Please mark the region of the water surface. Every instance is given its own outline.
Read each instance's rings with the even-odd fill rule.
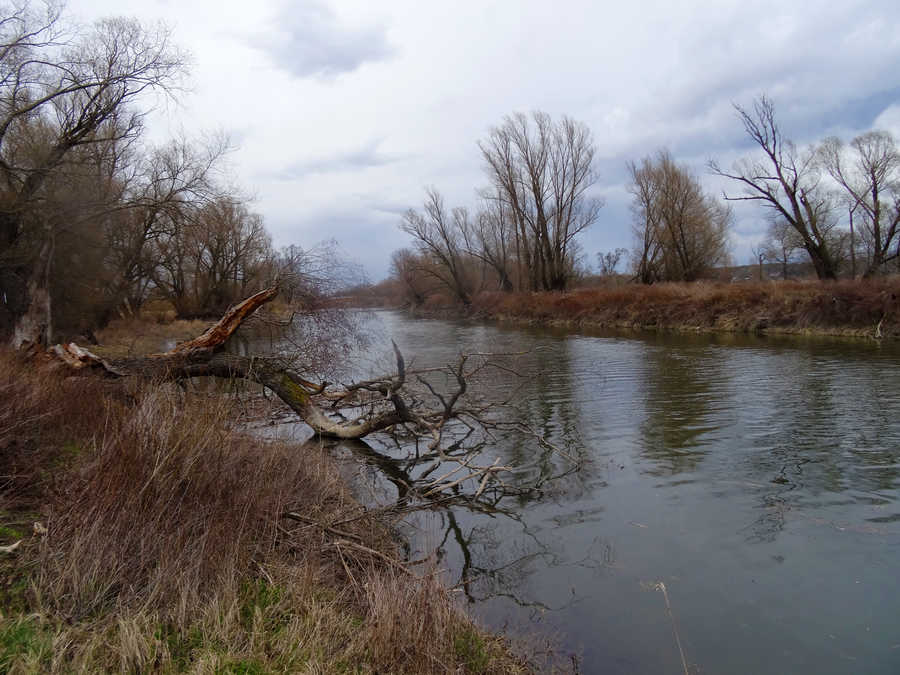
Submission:
[[[500,397],[519,386],[515,415],[585,462],[579,472],[557,481],[541,496],[505,500],[502,513],[478,513],[461,507],[417,515],[405,527],[413,558],[438,549],[441,563],[476,615],[492,627],[525,634],[556,635],[564,652],[577,655],[582,673],[683,673],[676,630],[691,672],[722,673],[900,673],[900,502],[900,346],[889,343],[726,336],[608,335],[444,321],[416,321],[394,312],[377,312],[372,355],[386,352],[390,337],[419,365],[447,363],[464,351],[527,351],[518,366],[524,377],[497,374],[485,392]],[[490,455],[550,473],[566,463],[522,433],[502,436]],[[390,500],[393,488],[375,469],[366,469],[364,485],[376,499]],[[673,614],[669,617],[660,583],[664,583]]]

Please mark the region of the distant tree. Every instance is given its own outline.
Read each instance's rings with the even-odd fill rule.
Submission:
[[[479,145],[492,186],[492,192],[501,203],[501,212],[511,219],[512,246],[518,266],[517,278],[524,281],[530,290],[564,290],[570,281],[575,265],[572,259],[573,245],[578,235],[595,222],[603,202],[589,194],[597,179],[594,164],[595,145],[587,125],[565,117],[555,122],[546,113],[535,112],[530,116],[518,113],[506,117]]]
[[[390,271],[393,278],[399,282],[403,292],[404,300],[407,304],[415,306],[423,304],[429,295],[434,289],[434,284],[431,276],[425,271],[429,263],[423,259],[422,255],[409,248],[404,248],[392,252]]]
[[[103,295],[110,310],[122,307],[136,312],[154,287],[153,282],[160,242],[177,235],[184,222],[195,219],[203,206],[225,197],[225,191],[214,181],[216,168],[230,148],[228,139],[223,136],[214,136],[200,141],[181,138],[150,149],[137,158],[127,172],[129,176],[123,185],[123,191],[115,211],[106,220],[107,265],[112,275],[111,282],[104,287]]]
[[[728,256],[728,229],[731,218],[730,210],[713,197],[704,193],[698,179],[686,168],[677,164],[668,150],[659,150],[655,157],[645,157],[640,164],[629,162],[628,167],[631,178],[629,190],[633,196],[634,228],[636,243],[634,258],[638,278],[645,283],[663,280],[693,281],[700,278],[714,267],[725,263]]]
[[[232,303],[258,289],[266,282],[267,262],[271,256],[270,240],[260,216],[248,210],[246,205],[226,197],[222,197],[203,205],[191,214],[191,218],[178,221],[172,234],[159,241],[155,254],[154,284],[174,305],[179,316],[186,317],[221,313]]]
[[[831,215],[833,204],[825,190],[821,188],[817,152],[813,149],[799,150],[789,141],[784,140],[775,118],[774,103],[764,95],[754,102],[753,111],[735,105],[735,108],[748,136],[762,151],[762,158],[745,158],[736,163],[731,172],[723,170],[716,161],[710,161],[709,166],[713,173],[742,183],[747,194],[743,197],[725,196],[730,200],[758,201],[774,211],[776,216],[784,219],[799,235],[819,278],[834,279],[838,276],[838,255],[831,245],[835,240],[834,228],[837,222]]]
[[[431,260],[433,264],[423,269],[442,283],[453,297],[465,305],[470,305],[472,283],[466,260],[466,247],[463,232],[467,229],[468,213],[466,209],[460,207],[447,212],[442,195],[433,187],[427,189],[422,213],[410,208],[404,215],[400,226],[403,231],[413,237],[414,243],[419,252]]]
[[[499,289],[505,291],[514,291],[513,277],[515,226],[511,211],[501,198],[493,193],[486,192],[481,207],[473,219],[464,218],[460,221],[466,252],[486,265],[496,276]]]
[[[600,276],[607,277],[613,276],[617,273],[617,269],[623,256],[629,252],[624,248],[618,248],[605,252],[601,251],[597,253],[598,266]]]
[[[851,222],[855,213],[861,215],[862,235],[868,249],[868,264],[862,277],[870,277],[880,271],[886,263],[900,256],[900,237],[897,230],[900,225],[900,152],[891,133],[883,131],[870,131],[854,138],[847,147],[840,139],[832,137],[823,142],[819,150],[825,169],[838,184],[844,193],[844,200],[848,205]],[[855,263],[855,241],[850,244]]]
[[[760,260],[776,263],[781,266],[782,278],[787,279],[789,275],[789,265],[798,260],[798,253],[803,252],[802,240],[798,232],[783,219],[777,218],[770,223],[760,249]]]

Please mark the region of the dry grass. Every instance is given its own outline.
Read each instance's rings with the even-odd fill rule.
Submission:
[[[101,346],[97,347],[96,351],[109,358],[144,355],[169,349],[176,343],[185,341],[196,337],[212,324],[214,320],[177,320],[173,319],[153,320],[147,317],[115,320],[96,333]]]
[[[0,546],[22,539],[19,549],[0,558],[3,574],[0,596],[0,672],[354,672],[369,673],[522,672],[502,641],[475,628],[458,610],[434,573],[414,576],[390,559],[396,548],[390,531],[382,522],[367,516],[351,496],[322,448],[263,442],[240,433],[234,404],[225,397],[186,393],[173,386],[125,386],[20,363],[10,354],[0,352]],[[31,530],[34,520],[48,528],[44,535]],[[315,523],[340,523],[337,533]],[[300,521],[284,516],[288,511],[303,514]]]
[[[798,281],[732,284],[709,282],[686,284],[629,285],[610,288],[581,289],[565,293],[483,293],[475,299],[473,310],[477,316],[541,323],[567,323],[613,327],[754,332],[809,333],[844,335],[873,336],[879,325],[883,337],[900,337],[900,278],[893,277],[871,281],[803,282]]]

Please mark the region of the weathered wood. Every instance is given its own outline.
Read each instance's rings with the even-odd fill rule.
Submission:
[[[278,357],[244,357],[224,352],[224,347],[243,322],[262,306],[278,296],[278,287],[271,287],[255,294],[228,310],[220,320],[198,337],[180,344],[171,350],[146,356],[105,360],[74,343],[58,344],[45,352],[73,370],[97,369],[112,377],[136,376],[154,380],[175,380],[205,376],[246,379],[260,384],[273,392],[319,435],[341,439],[356,439],[403,422],[416,422],[396,390],[397,384],[384,391],[394,404],[394,409],[370,415],[358,421],[339,421],[331,418],[313,401],[313,397],[323,393],[326,385],[313,383],[291,370],[289,360]],[[395,346],[401,377],[404,370],[402,357]],[[331,392],[331,398],[340,397],[348,392]]]
[[[172,350],[165,352],[162,356],[187,353],[194,350],[209,349],[217,350],[223,347],[228,340],[246,319],[252,315],[258,308],[274,299],[278,293],[278,287],[274,286],[255,294],[229,309],[219,321],[198,337],[178,345]]]

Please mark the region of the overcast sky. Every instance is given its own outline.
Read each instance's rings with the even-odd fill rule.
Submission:
[[[599,2],[484,0],[445,2],[322,0],[240,2],[152,0],[136,3],[108,0],[70,0],[68,14],[83,21],[120,14],[167,22],[177,42],[192,53],[191,91],[154,118],[152,132],[157,139],[178,131],[225,130],[239,148],[230,158],[234,178],[255,197],[254,209],[263,214],[276,245],[309,245],[331,237],[377,281],[386,275],[390,252],[409,243],[397,227],[402,211],[421,204],[425,186],[436,185],[450,205],[475,205],[475,189],[487,184],[477,142],[509,112],[539,110],[584,121],[593,132],[598,150],[596,193],[608,202],[598,222],[581,241],[593,264],[596,251],[631,245],[625,164],[667,145],[678,160],[691,165],[711,191],[723,186],[704,173],[706,160],[716,157],[725,167],[750,150],[731,104],[749,105],[762,92],[773,98],[784,134],[801,144],[834,134],[847,138],[869,128],[887,128],[900,136],[900,3],[895,1],[757,2],[752,0]],[[734,258],[743,264],[767,225],[763,211],[740,204],[732,237]]]

